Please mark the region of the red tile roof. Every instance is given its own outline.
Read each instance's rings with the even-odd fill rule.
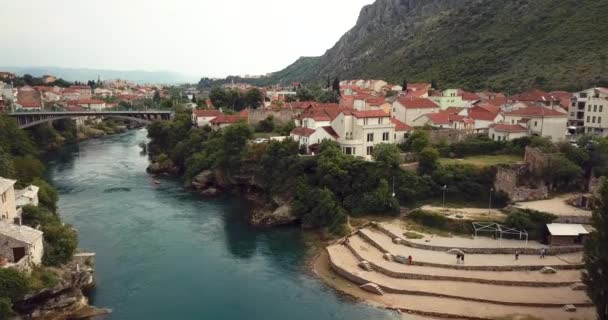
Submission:
[[[493,128],[495,131],[510,132],[526,132],[529,130],[528,129],[520,125],[510,124],[494,124],[489,127]]]
[[[315,133],[316,131],[316,130],[309,128],[301,127],[297,127],[291,131],[291,134],[295,135],[308,137]]]
[[[518,101],[541,102],[545,102],[553,100],[557,100],[554,98],[548,93],[544,91],[540,90],[532,90],[532,91],[521,93],[510,97],[510,100],[514,101]]]
[[[468,113],[469,117],[475,120],[494,121],[499,114],[500,110],[499,108],[488,104],[489,105],[478,105],[470,108]]]
[[[439,112],[440,113],[453,114],[457,114],[461,112],[461,111],[465,109],[466,108],[454,107],[448,107],[448,108]]]
[[[509,112],[504,115],[511,116],[520,116],[527,117],[525,116],[538,117],[567,117],[567,114],[554,110],[543,107],[533,106],[528,106],[528,107]]]
[[[455,122],[460,122],[471,123],[471,119],[467,117],[455,114],[439,113],[429,113],[431,114],[426,114],[427,118],[429,118],[430,121],[435,124],[449,124]]]
[[[366,111],[353,111],[352,113],[354,117],[359,118],[374,118],[385,117],[389,117],[390,115],[382,110],[370,110]]]
[[[391,121],[394,125],[395,123],[395,131],[399,132],[406,131],[412,131],[413,129],[412,127],[394,118],[391,118]]]
[[[238,115],[222,115],[217,117],[210,121],[211,124],[217,124],[215,125],[224,124],[232,124],[241,122],[246,120],[242,116]]]
[[[194,110],[193,113],[196,117],[215,117],[220,116],[223,114],[220,110],[210,109],[208,110]]]
[[[476,101],[481,100],[481,97],[478,95],[474,93],[463,91],[461,95],[462,100],[469,101]]]
[[[373,106],[379,106],[385,103],[386,102],[385,98],[381,97],[375,97],[371,98],[367,98],[365,102],[370,105]]]
[[[340,138],[339,137],[339,136],[331,126],[326,126],[322,127],[327,133],[336,139]]]
[[[438,108],[438,105],[430,99],[424,98],[402,97],[397,100],[400,104],[407,108],[414,109],[436,108]]]
[[[90,104],[104,104],[105,102],[101,100],[93,99],[78,99],[80,100],[76,100],[68,101],[68,105],[73,105]]]

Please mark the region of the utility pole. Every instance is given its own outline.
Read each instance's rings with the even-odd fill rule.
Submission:
[[[492,188],[490,189],[489,204],[489,209],[488,213],[491,213],[492,205],[492,193],[494,192],[494,188]]]
[[[446,198],[447,185],[445,185],[442,187],[443,199],[443,205],[445,211],[447,209],[445,204]]]

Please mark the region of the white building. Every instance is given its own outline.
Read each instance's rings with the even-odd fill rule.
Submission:
[[[0,177],[0,220],[5,222],[14,223],[19,217],[17,213],[15,200],[15,196],[14,185],[16,181]]]
[[[569,111],[569,125],[577,127],[581,132],[602,137],[608,137],[608,88],[603,88],[599,87],[585,90],[577,93],[573,96]]]
[[[513,125],[520,124],[527,127],[529,135],[535,135],[549,138],[554,142],[558,142],[564,140],[567,132],[568,115],[564,113],[546,107],[534,106],[531,106],[509,112],[504,114],[504,123]]]
[[[223,115],[224,114],[220,111],[222,110],[208,109],[210,110],[193,110],[192,115],[192,123],[197,126],[199,127],[203,127],[207,125],[210,125],[211,120]]]
[[[432,113],[436,113],[440,111],[439,105],[432,101],[426,98],[402,97],[393,102],[392,107],[391,117],[410,126],[414,126],[414,120],[425,114]]]
[[[0,221],[0,258],[6,267],[11,267],[23,271],[30,271],[33,266],[37,266],[42,263],[43,249],[43,232],[29,227]]]
[[[395,125],[388,114],[381,110],[357,111],[348,111],[344,110],[331,122],[331,126],[338,136],[338,142],[341,146],[344,153],[364,158],[367,160],[371,160],[375,145],[382,143],[395,143]]]
[[[27,188],[15,191],[15,199],[16,197],[15,204],[18,209],[28,205],[38,206],[39,202],[38,193],[39,189],[40,188],[34,185],[27,186]]]
[[[519,124],[494,124],[490,125],[488,134],[491,139],[497,141],[509,141],[527,136],[528,136],[528,128]]]

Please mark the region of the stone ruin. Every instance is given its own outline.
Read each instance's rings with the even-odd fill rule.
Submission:
[[[537,148],[527,147],[525,152],[524,163],[498,167],[494,184],[495,190],[505,192],[513,202],[529,201],[540,200],[548,198],[549,190],[542,178],[544,169],[549,165],[554,154],[545,153]]]

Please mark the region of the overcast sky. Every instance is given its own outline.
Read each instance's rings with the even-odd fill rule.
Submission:
[[[101,1],[79,0],[0,0],[0,20],[3,26],[0,32],[0,66],[48,66],[126,70],[168,70],[196,76],[224,76],[232,74],[263,74],[282,69],[301,56],[321,55],[355,24],[361,8],[374,0],[213,0],[107,0]]]

